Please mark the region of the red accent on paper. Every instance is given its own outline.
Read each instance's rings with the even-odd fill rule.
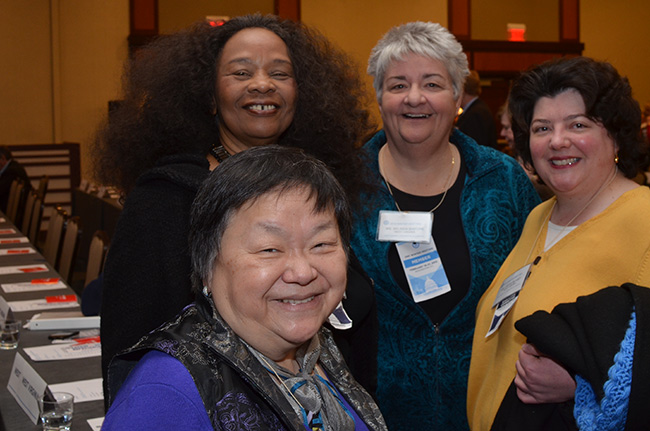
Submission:
[[[0,240],[0,244],[14,244],[21,243],[21,240],[19,239],[6,239],[4,240]]]
[[[31,252],[31,249],[9,249],[8,251],[7,249],[7,254],[26,254]]]
[[[49,270],[45,267],[33,267],[31,268],[24,268],[18,269],[21,271],[25,273],[37,272],[41,272]]]
[[[75,344],[84,344],[99,343],[100,341],[100,336],[93,336],[95,337],[90,337],[75,339]]]
[[[64,295],[48,296],[45,298],[47,303],[53,303],[72,302],[76,302],[77,298],[75,294],[72,294],[68,295]]]
[[[15,233],[15,231],[11,229],[3,229],[5,230],[0,230],[0,235],[5,234],[11,234]]]
[[[31,280],[31,284],[55,284],[59,282],[59,278],[43,278],[41,279],[35,279]]]

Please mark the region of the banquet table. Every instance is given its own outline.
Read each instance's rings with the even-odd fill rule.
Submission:
[[[96,357],[50,361],[32,361],[23,349],[30,347],[51,345],[48,335],[60,331],[46,330],[30,330],[21,328],[18,348],[13,350],[0,350],[0,430],[21,431],[30,431],[41,430],[40,425],[35,425],[21,408],[7,387],[15,357],[18,352],[49,385],[91,379],[101,378],[101,357]],[[0,285],[11,283],[28,282],[35,278],[60,278],[57,273],[38,251],[35,246],[28,243],[4,244],[5,240],[25,237],[20,231],[0,212],[0,252],[6,249],[32,247],[37,253],[25,254],[0,254],[0,271],[5,267],[23,265],[41,265],[47,268],[46,272],[10,274],[0,274]],[[86,420],[104,417],[103,399],[75,403],[72,431],[93,430]],[[0,294],[7,302],[40,299],[55,295],[71,295],[75,292],[67,285],[62,289],[7,293],[0,287]],[[51,310],[35,311],[13,312],[14,319],[25,322],[37,313]],[[76,307],[51,311],[74,311],[80,309]]]

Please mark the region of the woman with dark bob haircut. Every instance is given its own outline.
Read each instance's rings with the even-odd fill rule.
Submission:
[[[513,120],[512,129],[515,136],[515,147],[528,167],[534,169],[529,143],[531,124],[534,104],[541,97],[546,96],[551,97],[568,88],[574,88],[581,96],[585,105],[585,114],[593,120],[598,120],[618,145],[618,168],[627,178],[634,178],[638,173],[640,168],[647,160],[646,147],[639,135],[641,124],[640,108],[637,102],[633,99],[627,78],[622,78],[611,64],[604,62],[598,62],[586,57],[578,57],[569,61],[561,60],[549,65],[548,69],[533,73],[524,80],[518,81],[517,98],[509,97],[509,107]]]
[[[555,195],[534,209],[527,218],[521,237],[478,304],[476,329],[473,342],[468,391],[468,416],[472,430],[547,429],[623,429],[627,400],[615,395],[625,393],[626,379],[623,373],[610,382],[595,381],[570,364],[560,360],[562,352],[534,344],[518,331],[521,319],[540,310],[549,313],[560,303],[569,303],[607,287],[631,283],[650,287],[650,190],[632,181],[645,157],[639,132],[641,113],[627,80],[611,64],[582,57],[558,59],[541,64],[524,73],[514,83],[508,98],[517,150]],[[606,353],[601,338],[589,334],[572,343],[571,349],[586,348],[594,354],[593,364],[613,366],[615,351]],[[549,328],[546,339],[559,341],[565,337]],[[615,406],[617,414],[609,416],[605,410],[606,405]],[[576,358],[581,354],[572,349],[567,356]],[[601,320],[609,323],[606,313]]]
[[[342,188],[323,163],[297,149],[269,145],[251,149],[232,156],[210,174],[198,193],[192,208],[190,239],[194,286],[198,294],[196,301],[114,360],[109,369],[109,387],[115,387],[111,379],[126,380],[117,393],[107,393],[113,401],[103,425],[104,430],[176,429],[201,430],[285,430],[362,431],[387,429],[378,408],[372,398],[351,375],[330,333],[321,326],[341,300],[345,290],[351,221],[349,205]]]
[[[105,268],[101,307],[102,367],[105,375],[110,360],[120,351],[132,345],[141,337],[175,315],[192,301],[190,256],[187,246],[190,206],[200,185],[210,170],[229,156],[249,148],[271,144],[300,148],[325,163],[341,182],[351,201],[355,203],[365,175],[355,146],[370,130],[369,115],[362,107],[363,86],[348,57],[329,43],[323,36],[301,24],[257,14],[237,17],[218,27],[203,21],[178,33],[162,36],[138,52],[125,70],[123,99],[98,133],[94,150],[97,177],[102,184],[115,186],[126,195],[124,208],[116,229]],[[357,326],[373,305],[371,285],[359,271],[352,271],[351,280],[361,286],[362,316],[350,316]],[[360,291],[355,286],[348,297],[355,297]]]

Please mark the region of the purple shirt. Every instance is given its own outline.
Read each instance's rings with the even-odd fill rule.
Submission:
[[[143,357],[132,371],[118,393],[106,416],[102,427],[103,431],[119,430],[166,429],[184,429],[202,431],[209,431],[213,428],[195,384],[189,372],[180,361],[160,351],[152,350]],[[339,394],[340,399],[353,416],[356,424],[355,431],[368,431],[368,428],[347,401]]]

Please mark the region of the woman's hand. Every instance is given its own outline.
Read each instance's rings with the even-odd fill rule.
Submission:
[[[516,369],[517,373],[514,381],[519,399],[523,402],[529,404],[554,403],[562,402],[573,399],[576,387],[576,383],[567,370],[558,363],[549,357],[545,356],[531,344],[524,344],[518,354],[519,359],[516,363]]]

